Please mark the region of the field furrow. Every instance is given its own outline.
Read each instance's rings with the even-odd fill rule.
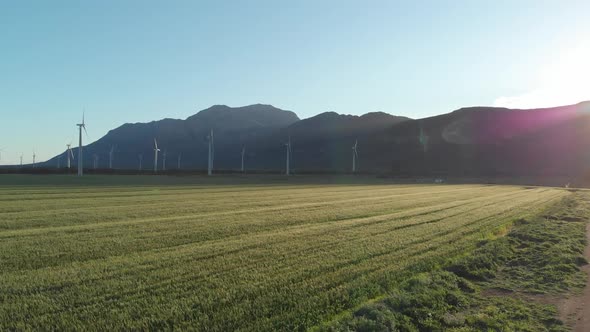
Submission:
[[[73,327],[102,330],[118,327],[137,329],[177,328],[200,330],[305,330],[365,301],[383,294],[405,278],[471,249],[479,241],[514,220],[538,213],[568,193],[558,189],[470,185],[272,185],[213,186],[209,185],[171,186],[7,187],[0,190],[0,329],[65,329]]]

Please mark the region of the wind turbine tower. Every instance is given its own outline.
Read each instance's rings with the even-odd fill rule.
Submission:
[[[23,161],[23,155],[21,152],[20,159],[20,167],[22,167]]]
[[[286,149],[286,174],[287,176],[290,175],[290,167],[291,149],[291,140],[289,135],[288,141],[285,145]]]
[[[212,174],[214,158],[214,140],[213,131],[211,128],[210,134],[208,137],[208,175],[211,176]]]
[[[352,172],[355,173],[357,168],[357,162],[358,154],[357,150],[358,142],[359,141],[355,140],[355,143],[352,148]]]
[[[71,149],[71,144],[67,144],[67,149],[66,153],[67,157],[67,168],[70,169],[71,167],[71,159],[74,159],[74,157],[73,153]]]
[[[83,115],[82,123],[77,125],[79,128],[79,140],[78,161],[78,176],[82,176],[83,174],[83,162],[82,141],[82,128],[87,134],[86,130],[84,118],[84,112]]]
[[[96,169],[97,169],[98,165],[98,160],[99,156],[97,154],[93,154],[93,163],[94,161],[93,168]]]
[[[33,159],[32,166],[34,169],[35,165],[35,161],[36,155],[34,150],[33,152]]]
[[[139,171],[143,170],[142,169],[142,167],[143,155],[141,154],[138,155],[139,163]]]
[[[109,168],[112,169],[113,169],[113,158],[114,156],[115,146],[112,146],[109,152]]]
[[[181,153],[179,153],[178,158],[178,163],[177,168],[180,169],[181,167]]]
[[[426,153],[428,149],[428,145],[429,137],[425,134],[422,126],[420,126],[419,142],[422,145],[424,153],[425,151]]]
[[[241,172],[244,173],[245,171],[244,163],[245,153],[246,149],[245,151],[245,146],[243,146],[241,152]]]
[[[156,139],[154,137],[154,172],[157,172],[158,154],[158,152],[161,150],[158,147]]]

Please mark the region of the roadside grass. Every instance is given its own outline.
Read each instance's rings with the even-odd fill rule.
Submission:
[[[590,206],[587,202],[590,195],[584,192],[578,192],[563,199],[543,213],[535,217],[517,220],[506,236],[480,242],[477,248],[470,253],[456,259],[444,268],[415,276],[404,282],[395,290],[376,302],[362,306],[353,312],[318,328],[322,331],[547,331],[567,331],[566,327],[557,317],[557,310],[555,306],[535,301],[535,294],[561,294],[579,291],[585,285],[585,274],[578,268],[587,262],[582,256],[586,245],[585,230],[586,221],[590,218]]]
[[[517,298],[496,296],[486,297],[480,294],[481,287],[448,271],[439,270],[416,276],[404,282],[399,289],[393,292],[385,299],[362,307],[354,312],[352,316],[319,329],[325,331],[493,331],[565,331],[561,322],[554,318],[557,314],[555,309],[548,305],[532,303]]]

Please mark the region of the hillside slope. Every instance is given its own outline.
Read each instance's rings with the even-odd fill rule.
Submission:
[[[107,167],[110,146],[116,146],[114,168],[134,169],[138,167],[138,156],[143,154],[144,170],[153,166],[153,139],[157,138],[162,154],[166,150],[168,170],[176,168],[178,155],[182,155],[182,168],[201,169],[206,168],[207,152],[206,136],[211,128],[215,132],[215,169],[239,169],[242,146],[246,149],[246,169],[278,171],[284,169],[285,157],[284,143],[291,137],[292,147],[292,168],[297,172],[326,171],[350,171],[353,143],[358,140],[358,169],[362,172],[382,172],[403,175],[454,175],[469,176],[492,175],[578,175],[587,173],[590,168],[590,152],[586,152],[590,146],[590,101],[577,104],[551,108],[523,110],[488,107],[472,107],[460,109],[447,114],[416,120],[378,112],[357,116],[327,112],[301,121],[295,113],[260,104],[236,108],[220,105],[213,106],[184,120],[166,119],[148,123],[124,124],[84,149],[85,165],[91,165],[92,155],[99,155],[99,167]],[[55,165],[55,160],[49,160],[46,165]]]

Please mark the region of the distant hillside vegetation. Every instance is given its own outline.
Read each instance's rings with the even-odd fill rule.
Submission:
[[[376,172],[403,175],[577,175],[590,173],[590,102],[583,102],[578,104],[551,108],[523,110],[488,107],[472,107],[459,109],[450,113],[418,120],[377,112],[356,116],[327,112],[301,121],[295,113],[260,104],[234,108],[223,105],[215,105],[184,120],[168,119],[147,123],[125,124],[108,132],[104,137],[86,147],[84,151],[85,164],[90,166],[93,153],[99,155],[99,167],[107,167],[110,147],[116,145],[114,167],[125,169],[137,169],[139,154],[143,155],[143,169],[150,169],[153,164],[153,138],[157,139],[162,152],[166,151],[168,169],[176,168],[179,153],[182,168],[205,168],[207,159],[207,134],[213,128],[215,140],[215,168],[228,170],[240,168],[242,146],[246,148],[246,169],[279,170],[284,168],[285,151],[284,144],[290,135],[293,149],[292,167],[295,172],[328,171],[351,171],[352,144],[358,140],[358,169],[362,172]],[[51,166],[57,163],[52,159],[45,164]]]

